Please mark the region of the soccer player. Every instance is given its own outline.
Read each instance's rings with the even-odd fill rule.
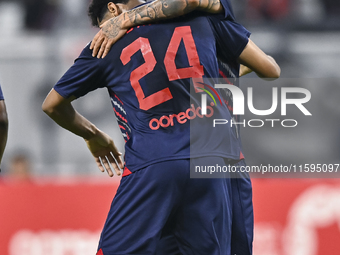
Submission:
[[[8,120],[6,108],[2,91],[0,85],[0,165],[1,163],[1,162],[5,148],[7,142],[8,128]]]
[[[229,0],[156,0],[146,4],[125,12],[121,15],[112,18],[101,24],[101,30],[96,34],[91,43],[90,49],[94,50],[91,55],[104,58],[111,48],[113,44],[117,42],[131,28],[140,25],[148,24],[184,15],[193,11],[202,11],[214,13],[224,13],[224,19],[231,21],[236,21]],[[262,78],[270,78],[275,79],[279,77],[281,72],[280,68],[272,57],[265,54],[256,45],[251,39],[238,60],[239,63],[233,67],[239,70],[236,77],[240,77],[255,71],[258,76]]]
[[[105,59],[94,58],[88,44],[73,65],[59,81],[46,98],[43,104],[43,110],[61,126],[84,138],[100,169],[112,175],[111,165],[119,176],[119,168],[123,168],[123,163],[112,139],[75,111],[71,104],[73,100],[101,87],[106,87],[109,91],[117,119],[126,142],[125,165],[122,180],[113,202],[101,236],[98,254],[154,254],[163,230],[170,229],[178,242],[178,246],[182,254],[230,254],[232,205],[233,196],[229,179],[190,179],[190,166],[217,164],[222,165],[229,164],[230,160],[239,160],[240,148],[234,131],[226,126],[211,132],[211,127],[200,113],[199,104],[200,93],[190,94],[190,78],[218,77],[219,73],[216,55],[218,50],[226,58],[238,58],[248,43],[249,32],[236,23],[226,24],[223,20],[224,16],[200,16],[192,15],[179,20],[135,28],[115,44]],[[135,0],[116,2],[93,0],[90,6],[90,15],[94,24],[99,25],[110,18],[137,6],[141,1]],[[231,119],[224,103],[212,105],[214,118]],[[200,129],[189,130],[191,125],[199,125]],[[209,136],[202,138],[202,131]],[[217,35],[224,35],[223,39]]]
[[[185,1],[179,0],[156,0],[146,5],[143,5],[125,13],[106,22],[101,26],[102,28],[96,35],[91,44],[93,51],[93,56],[105,57],[112,45],[121,38],[130,27],[159,21],[189,12],[195,9],[202,9],[209,11],[209,6],[214,6],[215,8],[225,12],[225,18],[230,21],[234,21],[234,16],[230,5],[228,1],[222,0],[223,10],[218,8],[219,1],[202,6],[202,1],[196,0]],[[253,226],[252,193],[251,182],[247,173],[240,173],[231,180],[231,185],[235,199],[233,201],[233,215],[231,253],[241,255],[252,254]],[[259,77],[264,78],[278,78],[280,75],[280,69],[273,58],[264,54],[250,39],[248,44],[238,59],[232,58],[219,60],[219,73],[226,83],[239,86],[238,78],[247,74],[255,70]],[[167,255],[170,254],[180,254],[177,245],[175,237],[170,233],[162,232],[162,238],[158,245],[157,254]],[[238,116],[233,116],[233,102],[229,92],[219,90],[232,117],[239,121]],[[246,164],[241,153],[241,161],[237,163],[238,167]],[[239,146],[242,147],[238,129],[236,126]],[[246,64],[240,66],[240,62]]]

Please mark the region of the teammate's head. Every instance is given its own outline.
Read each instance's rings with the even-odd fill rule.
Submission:
[[[88,10],[88,14],[91,19],[93,27],[94,26],[98,26],[99,28],[99,25],[103,20],[108,13],[109,12],[110,13],[117,12],[117,9],[114,9],[117,7],[116,4],[126,4],[130,1],[128,0],[92,0],[89,6]],[[119,15],[121,13],[115,13],[115,15]]]

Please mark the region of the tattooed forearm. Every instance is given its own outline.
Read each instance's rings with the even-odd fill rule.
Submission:
[[[223,11],[222,4],[221,6],[220,0],[156,0],[138,8],[128,11],[128,17],[129,19],[127,23],[131,26],[141,25],[151,23],[159,20],[181,16],[194,10],[197,8],[198,9],[209,12],[216,13]]]
[[[218,12],[221,5],[219,0],[156,0],[137,8],[126,12],[120,17],[115,18],[110,20],[108,24],[103,27],[103,32],[110,38],[115,38],[118,34],[120,29],[123,28],[127,29],[131,27],[140,25],[147,24],[161,20],[180,16],[190,12],[197,8],[204,10],[208,12]]]
[[[156,15],[156,9],[152,8],[154,7],[149,7],[147,10],[147,17],[150,17],[151,19],[155,19]]]
[[[140,7],[127,12],[127,16],[129,19],[129,23],[133,26],[145,24],[163,19],[165,19],[180,16],[184,14],[188,13],[193,10],[197,7],[192,0],[189,4],[188,0],[156,0]]]
[[[196,9],[213,13],[218,13],[223,11],[223,8],[219,0],[156,0],[129,11],[123,13],[107,21],[101,26],[102,30],[98,32],[91,44],[90,48],[93,49],[93,56],[101,57],[105,57],[108,53],[112,45],[118,40],[132,27],[140,25],[149,24],[157,21],[180,16],[188,13]]]
[[[195,9],[196,6],[189,4],[188,0],[181,1],[180,3],[176,3],[175,1],[171,0],[166,0],[162,1],[162,11],[166,17],[174,17],[176,14],[176,17],[179,13],[183,14],[188,13]]]
[[[220,0],[209,0],[208,2],[207,11],[213,10],[217,8],[219,5],[220,7]]]

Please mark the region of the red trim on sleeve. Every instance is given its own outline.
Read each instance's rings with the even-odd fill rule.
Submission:
[[[124,169],[122,177],[128,176],[129,175],[133,173],[126,167],[124,168],[126,169]]]
[[[125,123],[129,123],[128,122],[114,107],[113,109],[117,116],[121,118],[121,121],[122,119]]]
[[[122,130],[126,130],[126,128],[124,126],[120,125],[119,124],[119,128],[124,129]]]
[[[114,94],[115,97],[123,106],[124,104],[116,94]]]
[[[235,85],[231,83],[228,78],[223,72],[224,71],[219,70],[219,74],[223,77],[226,82],[231,85]]]
[[[100,249],[97,253],[96,255],[104,255],[102,249]]]
[[[244,159],[245,158],[242,152],[240,152],[240,159]]]

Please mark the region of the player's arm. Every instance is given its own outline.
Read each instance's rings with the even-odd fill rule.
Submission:
[[[110,167],[111,164],[117,175],[121,174],[119,168],[123,169],[123,163],[121,159],[121,154],[117,149],[112,139],[106,134],[100,130],[93,124],[77,112],[70,103],[76,98],[72,97],[65,99],[53,89],[47,96],[42,106],[43,111],[57,123],[57,124],[75,134],[83,138],[96,161],[97,165],[102,172],[106,170],[111,177],[114,175]],[[115,158],[117,162],[116,164]]]
[[[8,120],[6,108],[4,100],[0,100],[0,164],[2,159],[2,158],[5,148],[7,142],[8,128]]]
[[[241,77],[253,72],[253,70],[252,70],[248,67],[244,65],[241,64],[240,66],[239,77]]]
[[[156,0],[149,3],[129,11],[125,12],[118,16],[107,21],[101,26],[101,30],[95,36],[91,44],[90,49],[93,49],[93,56],[101,57],[105,57],[113,44],[125,34],[129,28],[140,25],[147,24],[162,20],[181,16],[195,10],[200,10],[212,13],[219,13],[223,11],[223,7],[219,0]]]
[[[276,62],[274,58],[264,53],[253,41],[249,39],[249,41],[247,45],[241,54],[238,59],[241,64],[240,76],[242,76],[253,71],[261,78],[267,78],[276,79],[280,77],[281,70],[279,66]]]

